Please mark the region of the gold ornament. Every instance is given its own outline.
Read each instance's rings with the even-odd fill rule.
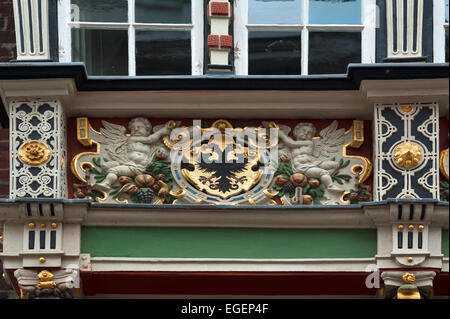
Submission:
[[[57,229],[57,224],[55,223],[51,223],[51,228],[55,229],[56,227]]]
[[[416,279],[415,275],[411,273],[405,273],[402,277],[403,280],[405,284],[399,287],[399,288],[397,292],[397,298],[400,299],[421,299],[420,293],[418,289],[414,284],[414,283]]]
[[[404,114],[408,114],[414,112],[415,108],[415,106],[413,105],[401,105],[399,108],[400,112]]]
[[[41,263],[45,263],[46,259],[47,258],[42,257],[41,256],[39,260]]]
[[[22,145],[22,146],[19,150],[19,156],[22,161],[27,164],[32,165],[40,165],[46,162],[50,158],[51,152],[49,148],[46,144],[36,141],[31,141]]]
[[[43,288],[52,288],[56,287],[56,283],[57,282],[53,281],[54,275],[50,272],[46,270],[42,270],[38,275],[38,279],[39,278],[41,282],[35,286],[40,289]]]
[[[34,229],[35,227],[35,223],[32,222],[28,224],[28,226],[30,229]]]
[[[410,142],[406,142],[400,144],[395,147],[393,155],[396,164],[401,167],[408,169],[415,167],[418,165],[422,157],[422,152],[420,147],[418,144]]]

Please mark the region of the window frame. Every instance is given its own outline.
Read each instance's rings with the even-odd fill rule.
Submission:
[[[309,24],[309,0],[302,0],[301,15],[301,24],[248,24],[248,0],[234,0],[234,46],[235,50],[234,57],[236,75],[248,75],[248,31],[301,31],[301,75],[308,75],[309,61],[308,57],[309,53],[309,31],[361,32],[361,64],[375,63],[376,59],[375,45],[376,39],[376,25],[378,10],[376,4],[376,0],[361,0],[361,25],[345,24]]]
[[[446,63],[449,61],[445,61],[445,31],[449,29],[449,23],[445,21],[445,0],[433,0],[433,61],[435,63]]]
[[[191,75],[203,75],[204,48],[204,42],[203,35],[204,31],[203,18],[204,11],[203,8],[203,1],[191,0],[191,24],[139,23],[135,22],[135,0],[128,0],[128,22],[77,22],[71,21],[71,0],[60,0],[58,3],[58,25],[59,47],[59,61],[68,63],[72,62],[72,48],[71,29],[78,26],[81,28],[92,28],[108,30],[128,30],[128,76],[136,76],[136,30],[156,30],[173,31],[180,30],[191,31]]]

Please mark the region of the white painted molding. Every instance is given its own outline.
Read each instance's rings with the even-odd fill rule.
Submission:
[[[48,0],[37,0],[33,1],[27,0],[13,0],[14,16],[15,23],[17,51],[17,60],[25,61],[28,60],[50,60],[49,26],[48,5]]]
[[[342,258],[330,259],[326,258],[322,259],[252,259],[204,258],[144,258],[90,257],[90,263],[94,272],[115,271],[198,271],[206,272],[227,271],[278,272],[299,272],[303,271],[314,272],[332,272],[336,271],[357,272],[365,272],[368,266],[375,263],[375,258]]]

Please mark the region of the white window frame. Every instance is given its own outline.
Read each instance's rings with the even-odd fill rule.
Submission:
[[[449,23],[445,21],[445,0],[433,0],[433,35],[433,59],[434,63],[445,63],[445,32],[449,27]]]
[[[289,31],[301,31],[301,75],[308,75],[309,30],[332,31],[361,31],[361,64],[376,63],[376,52],[375,48],[376,36],[376,28],[378,9],[376,5],[376,0],[362,0],[361,7],[361,25],[331,24],[327,25],[321,24],[309,24],[309,0],[302,0],[302,24],[248,24],[248,0],[234,0],[234,7],[235,16],[234,21],[234,36],[235,58],[235,69],[237,75],[248,75],[248,31],[262,30],[267,31],[278,31],[282,30]]]
[[[191,24],[172,24],[150,23],[135,23],[135,0],[128,0],[128,22],[77,22],[71,21],[71,0],[58,0],[58,22],[59,44],[59,52],[60,62],[72,62],[72,56],[71,29],[75,27],[86,28],[117,29],[128,30],[128,76],[136,76],[135,30],[184,30],[191,31],[191,75],[199,75],[203,74],[204,49],[204,40],[203,35],[204,31],[203,6],[203,1],[191,0]]]

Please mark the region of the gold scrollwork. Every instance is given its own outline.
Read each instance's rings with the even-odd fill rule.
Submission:
[[[439,165],[440,169],[441,172],[446,179],[449,180],[449,172],[446,163],[448,160],[449,154],[449,150],[447,147],[447,149],[442,151],[440,155]]]
[[[96,152],[83,152],[78,154],[72,159],[70,167],[72,172],[77,179],[84,183],[88,184],[85,178],[81,176],[77,168],[79,167],[85,173],[85,167],[88,166],[93,167],[93,164],[89,162],[82,162],[78,167],[78,161],[82,156],[91,155],[99,155],[101,150],[101,144],[90,138],[90,131],[94,132],[95,134],[102,135],[102,133],[95,130],[91,126],[87,117],[77,117],[77,138],[80,143],[84,146],[96,146]],[[100,203],[107,199],[108,195],[105,191],[100,191],[103,196],[102,198],[98,197],[97,199]]]
[[[272,199],[274,198],[279,194],[277,193],[271,193],[268,189],[264,189],[263,192],[266,196],[267,197],[270,199],[270,203],[273,205],[277,205],[277,202],[274,200]]]
[[[349,130],[344,133],[347,134],[352,133],[352,140],[343,146],[343,158],[352,158],[361,160],[365,164],[363,165],[358,164],[352,166],[351,170],[353,174],[357,175],[358,173],[357,169],[360,168],[361,170],[360,177],[358,182],[363,183],[370,175],[372,171],[373,166],[369,159],[365,157],[360,156],[348,155],[347,150],[348,147],[356,148],[360,148],[364,141],[364,121],[360,120],[354,120],[352,126]]]

